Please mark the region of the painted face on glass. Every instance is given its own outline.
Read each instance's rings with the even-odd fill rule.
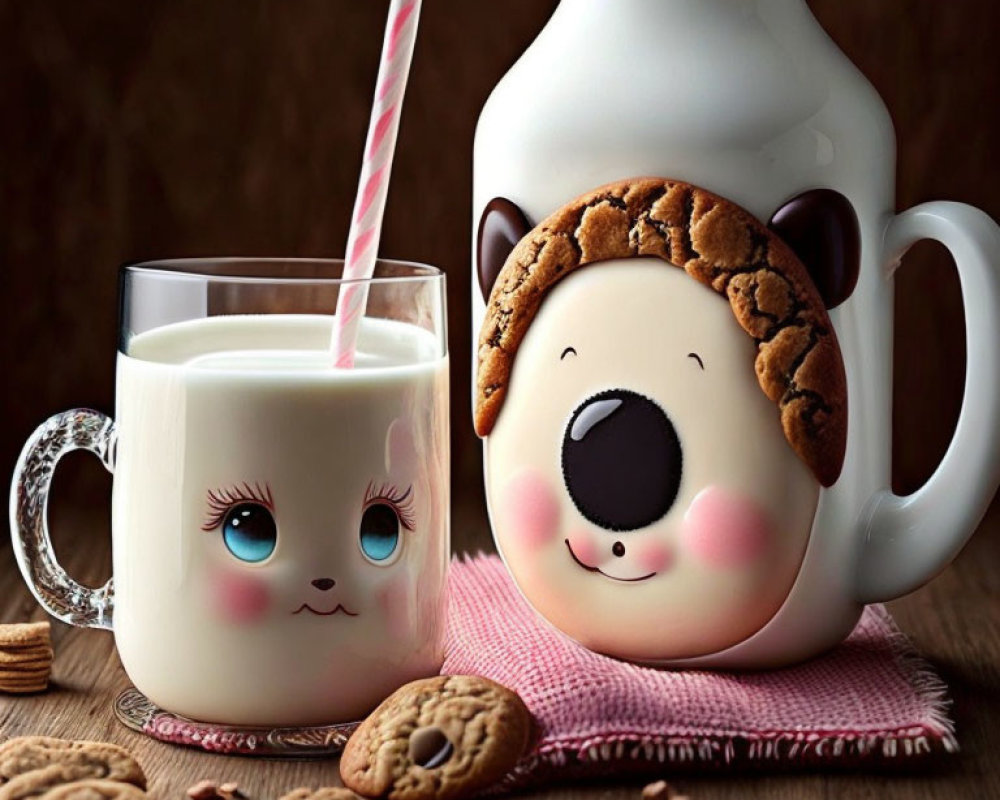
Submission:
[[[372,623],[394,628],[394,615],[406,615],[402,598],[410,592],[401,584],[406,581],[407,568],[397,569],[413,538],[421,535],[421,520],[426,518],[425,492],[412,481],[419,479],[412,434],[401,421],[395,421],[386,436],[386,472],[370,480],[353,504],[312,516],[314,529],[305,528],[294,486],[285,485],[277,492],[268,481],[241,481],[206,491],[203,530],[213,541],[210,545],[213,577],[209,603],[213,613],[224,621],[246,625],[263,624],[285,615],[325,618],[345,624],[360,616],[376,616]],[[336,536],[323,529],[325,525],[336,525]]]
[[[390,320],[365,320],[355,369],[330,369],[327,351],[331,320],[321,315],[218,315],[155,329],[134,337],[132,354],[119,358],[119,469],[114,507],[116,616],[115,630],[123,665],[137,687],[156,705],[192,719],[243,725],[303,725],[357,720],[403,683],[437,672],[443,659],[448,539],[448,358],[437,358],[425,330]]]
[[[280,513],[269,484],[243,482],[228,488],[209,490],[206,500],[207,518],[202,528],[205,532],[218,533],[225,548],[236,564],[254,568],[240,581],[229,581],[229,590],[218,594],[216,609],[222,617],[245,623],[282,610],[263,600],[272,594],[267,585],[265,566],[278,549]],[[403,491],[389,483],[376,484],[371,482],[361,502],[356,544],[365,561],[375,568],[389,568],[398,561],[406,544],[406,538],[416,532],[416,501],[412,484]],[[357,604],[344,601],[336,590],[338,578],[331,576],[310,578],[302,588],[303,601],[289,612],[295,616],[304,613],[324,617],[336,616],[357,617],[359,612],[351,609]]]
[[[197,535],[189,538],[192,560],[190,591],[180,601],[219,652],[241,653],[241,672],[231,680],[247,686],[279,685],[286,694],[307,683],[299,718],[309,719],[308,697],[325,697],[328,704],[345,709],[344,716],[363,715],[396,685],[427,670],[440,640],[438,626],[443,624],[440,587],[447,561],[440,531],[442,509],[430,482],[442,474],[422,431],[414,433],[408,420],[387,420],[370,454],[352,441],[349,427],[342,426],[337,440],[314,433],[291,416],[282,435],[268,434],[235,448],[239,455],[215,458],[204,471],[207,486],[199,497]],[[272,702],[269,693],[262,692],[260,702]],[[252,450],[256,458],[241,457]]]

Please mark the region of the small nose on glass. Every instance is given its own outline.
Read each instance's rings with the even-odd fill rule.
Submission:
[[[328,578],[321,578],[311,581],[311,584],[316,588],[322,591],[327,591],[331,589],[335,586],[335,580]]]

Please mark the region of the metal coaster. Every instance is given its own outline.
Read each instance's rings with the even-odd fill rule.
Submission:
[[[321,757],[339,755],[350,735],[359,723],[306,727],[265,728],[239,727],[197,722],[180,717],[159,708],[135,688],[128,688],[114,700],[114,714],[126,726],[157,740],[221,754],[289,758]]]

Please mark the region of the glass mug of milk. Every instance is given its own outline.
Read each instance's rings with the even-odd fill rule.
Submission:
[[[148,263],[124,268],[115,420],[81,409],[55,416],[39,427],[26,445],[15,470],[10,507],[14,550],[25,580],[43,607],[57,619],[80,626],[113,630],[123,666],[135,686],[161,708],[198,720],[239,725],[304,725],[359,719],[402,683],[437,673],[443,659],[446,566],[449,552],[449,422],[444,275],[433,267],[381,261],[368,285],[368,311],[361,324],[355,368],[335,369],[329,347],[340,282],[340,262],[231,259]],[[90,450],[114,473],[112,504],[113,579],[97,591],[78,584],[57,564],[45,517],[51,478],[61,456],[74,449]]]

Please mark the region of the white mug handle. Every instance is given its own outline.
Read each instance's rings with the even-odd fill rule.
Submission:
[[[115,424],[103,414],[87,409],[76,409],[52,417],[37,428],[25,445],[16,466],[12,482],[9,511],[13,551],[23,576],[34,596],[47,612],[61,621],[78,626],[111,629],[114,605],[113,581],[109,580],[103,587],[93,589],[78,583],[67,574],[57,560],[50,538],[47,517],[48,498],[55,469],[60,459],[72,450],[86,450],[97,456],[109,472],[113,472],[116,452]]]
[[[877,492],[866,508],[860,533],[865,537],[859,568],[857,596],[861,603],[880,602],[899,597],[921,586],[948,565],[976,529],[1000,483],[1000,249],[1000,229],[988,215],[970,206],[951,202],[934,202],[921,205],[894,217],[887,228],[884,252],[890,278],[906,251],[920,239],[940,241],[952,254],[960,281],[966,318],[967,366],[964,397],[955,433],[940,464],[924,486],[909,496],[899,497],[887,489]]]

